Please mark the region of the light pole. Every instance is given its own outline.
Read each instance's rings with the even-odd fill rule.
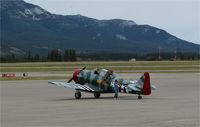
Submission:
[[[174,61],[176,61],[177,55],[176,57],[176,52],[177,52],[175,48],[174,55]]]
[[[161,48],[160,46],[159,48],[159,53],[158,60],[161,60],[161,54],[160,56]]]

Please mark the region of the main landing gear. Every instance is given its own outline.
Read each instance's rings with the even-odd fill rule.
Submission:
[[[142,99],[142,96],[140,95],[138,95],[138,99]]]
[[[75,97],[76,99],[80,99],[81,97],[81,92],[77,91],[75,93]]]
[[[76,91],[75,93],[75,97],[76,99],[80,99],[81,97],[82,96],[80,91]],[[97,98],[99,98],[101,94],[99,93],[94,93],[94,97]]]
[[[94,97],[97,98],[101,97],[100,96],[100,93],[94,93]]]

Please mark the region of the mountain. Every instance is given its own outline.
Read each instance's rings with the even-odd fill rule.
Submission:
[[[170,52],[176,50],[182,52],[198,52],[200,45],[185,41],[178,38],[161,29],[148,25],[137,25],[134,21],[118,19],[106,20],[99,20],[91,18],[86,17],[81,15],[65,15],[67,16],[53,14],[45,10],[38,6],[24,2],[23,0],[1,0],[1,9],[1,16],[0,20],[1,24],[1,54],[15,53],[16,54],[24,54],[30,51],[31,53],[36,54],[41,54],[46,55],[48,51],[57,48],[63,50],[69,48],[73,48],[78,51],[85,52],[123,52],[142,53],[157,52],[159,47],[164,51]]]

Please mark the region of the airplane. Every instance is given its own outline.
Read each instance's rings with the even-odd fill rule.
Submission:
[[[97,68],[93,70],[86,70],[86,67],[85,67],[81,69],[76,69],[73,74],[72,78],[67,81],[69,82],[61,81],[49,81],[48,83],[55,85],[60,87],[73,89],[77,92],[75,92],[75,97],[76,99],[80,99],[82,95],[81,96],[81,92],[84,92],[93,93],[95,98],[99,98],[101,94],[108,93],[114,93],[114,81],[118,80],[119,84],[119,92],[123,93],[134,94],[138,95],[138,99],[142,99],[142,95],[149,95],[151,94],[151,90],[155,90],[157,86],[151,85],[150,80],[150,73],[146,72],[137,80],[126,80],[122,78],[121,78],[115,73],[111,70]],[[70,81],[74,81],[73,83]]]

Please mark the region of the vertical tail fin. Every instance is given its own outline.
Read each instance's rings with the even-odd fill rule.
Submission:
[[[150,95],[151,93],[151,89],[150,80],[150,76],[148,72],[145,72],[143,76],[145,77],[143,77],[144,81],[142,92],[142,94],[146,95]]]

